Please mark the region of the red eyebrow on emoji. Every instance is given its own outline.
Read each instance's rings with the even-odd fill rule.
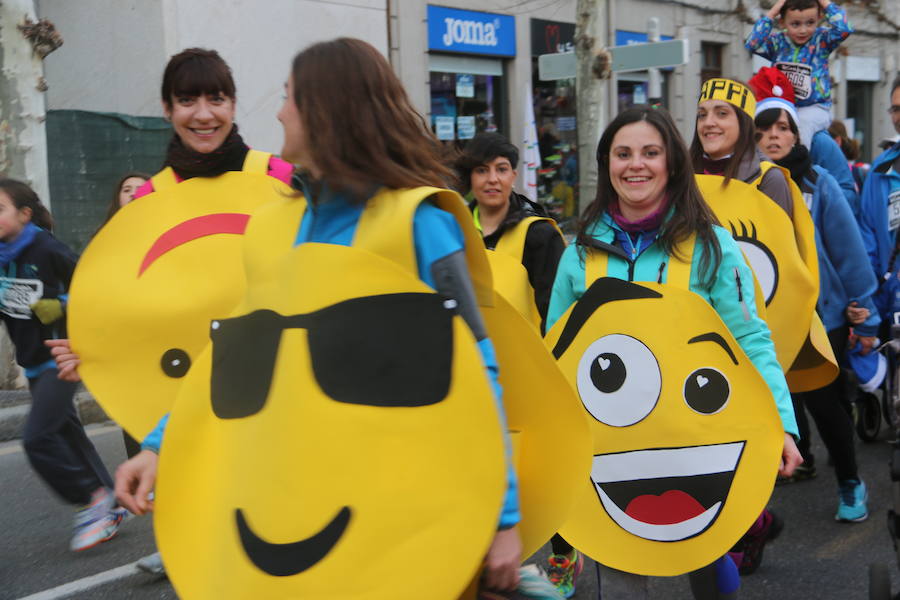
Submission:
[[[250,215],[235,213],[216,213],[193,218],[176,225],[159,236],[145,256],[141,264],[138,275],[139,278],[146,269],[164,254],[184,244],[202,237],[219,234],[233,234],[242,235],[245,231]]]

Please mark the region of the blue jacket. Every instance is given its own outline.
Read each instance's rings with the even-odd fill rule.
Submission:
[[[798,431],[788,387],[776,354],[768,326],[756,313],[752,272],[736,242],[725,229],[715,225],[714,230],[722,252],[722,260],[714,277],[701,281],[699,262],[703,253],[699,247],[694,252],[689,288],[703,298],[714,308],[771,389],[785,431],[796,436]],[[623,249],[630,259],[609,252],[608,276],[630,281],[658,281],[669,259],[656,239],[658,231],[639,235],[637,244],[605,213],[595,225],[592,234],[594,239]],[[571,244],[563,253],[552,292],[547,318],[547,330],[585,293],[585,266],[577,244]]]
[[[882,283],[881,287],[875,295],[875,304],[880,312],[882,320],[892,320],[893,312],[900,310],[900,281],[897,276],[900,265],[900,259],[895,261],[892,276],[882,280],[888,268],[891,254],[895,247],[895,234],[888,229],[888,200],[892,185],[900,187],[900,174],[887,172],[892,164],[900,155],[900,144],[895,144],[874,160],[864,184],[860,202],[860,228],[865,248],[875,275]]]
[[[810,151],[810,157],[813,163],[821,167],[835,179],[839,186],[851,209],[854,218],[858,221],[860,212],[858,195],[854,178],[844,154],[838,145],[831,137],[825,129],[815,133],[812,138]]]
[[[802,190],[812,195],[810,211],[815,227],[815,236],[818,253],[820,288],[817,310],[827,330],[831,331],[846,323],[845,308],[852,300],[869,310],[871,314],[863,324],[854,326],[856,332],[864,336],[873,336],[877,334],[881,319],[872,297],[877,287],[877,282],[868,264],[868,259],[856,221],[843,199],[840,188],[834,178],[822,167],[813,165],[817,178],[804,177]]]

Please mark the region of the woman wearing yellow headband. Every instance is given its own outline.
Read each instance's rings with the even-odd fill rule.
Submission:
[[[695,173],[724,176],[726,185],[733,178],[750,184],[763,175],[757,187],[786,211],[788,215],[792,215],[792,199],[788,181],[778,169],[772,169],[762,174],[759,161],[766,160],[756,147],[755,137],[754,116],[756,101],[752,92],[747,86],[729,79],[709,79],[702,87],[698,106],[695,133],[689,149]]]

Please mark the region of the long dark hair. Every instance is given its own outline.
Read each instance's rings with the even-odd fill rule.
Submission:
[[[732,154],[725,168],[723,186],[727,186],[731,179],[736,176],[741,162],[748,152],[756,153],[755,127],[753,119],[748,114],[729,103],[725,104],[736,114],[739,126],[739,134]],[[704,173],[703,162],[704,151],[699,136],[696,117],[694,132],[690,147],[690,155],[694,173],[700,174]]]
[[[0,190],[6,193],[10,198],[14,206],[20,210],[26,208],[31,210],[31,221],[36,225],[48,231],[52,231],[53,227],[53,222],[50,214],[46,207],[42,204],[37,194],[26,183],[13,179],[0,177]]]
[[[122,186],[125,182],[127,180],[131,178],[140,178],[146,181],[150,180],[151,176],[143,172],[133,171],[127,173],[120,178],[115,186],[105,219],[104,224],[110,220],[118,211],[121,207],[119,199]]]
[[[713,227],[718,221],[703,199],[695,180],[685,145],[669,113],[664,109],[647,106],[635,106],[622,112],[611,122],[602,135],[597,149],[598,181],[596,198],[585,210],[579,221],[576,242],[583,248],[590,248],[592,244],[591,232],[594,224],[608,208],[610,201],[617,196],[610,179],[609,168],[610,150],[615,136],[624,126],[643,121],[648,123],[658,131],[664,142],[668,173],[666,192],[674,209],[672,216],[663,225],[657,241],[668,255],[673,255],[676,245],[695,233],[703,248],[700,263],[701,279],[708,280],[718,268],[722,255]],[[685,260],[691,257],[678,257]]]
[[[385,58],[370,44],[354,38],[340,38],[310,46],[295,57],[292,65],[293,95],[312,154],[312,161],[330,186],[360,194],[370,192],[374,186],[383,185],[394,189],[421,186],[444,187],[454,178],[450,170],[442,161],[440,144],[422,117],[413,107],[404,88]]]

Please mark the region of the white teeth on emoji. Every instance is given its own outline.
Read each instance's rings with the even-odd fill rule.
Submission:
[[[702,506],[684,490],[679,489],[677,479],[684,478],[684,482],[697,484],[705,476],[713,476],[717,474],[734,474],[746,442],[733,442],[723,444],[666,449],[651,449],[594,456],[591,478],[605,510],[616,524],[633,535],[653,541],[678,541],[700,534],[716,519],[729,492],[730,481],[728,477],[728,488],[721,490],[721,498],[709,506]],[[658,523],[646,522],[628,514],[635,500],[645,499],[644,504],[664,503],[652,488],[654,483],[658,484],[662,480],[671,480],[672,489],[661,495],[681,495],[695,508],[682,521]],[[647,491],[642,494],[631,494],[625,506],[620,506],[604,488],[612,484],[625,483],[640,488],[640,482],[647,482]],[[708,379],[698,376],[698,385],[708,384]],[[671,520],[667,517],[661,521]]]

